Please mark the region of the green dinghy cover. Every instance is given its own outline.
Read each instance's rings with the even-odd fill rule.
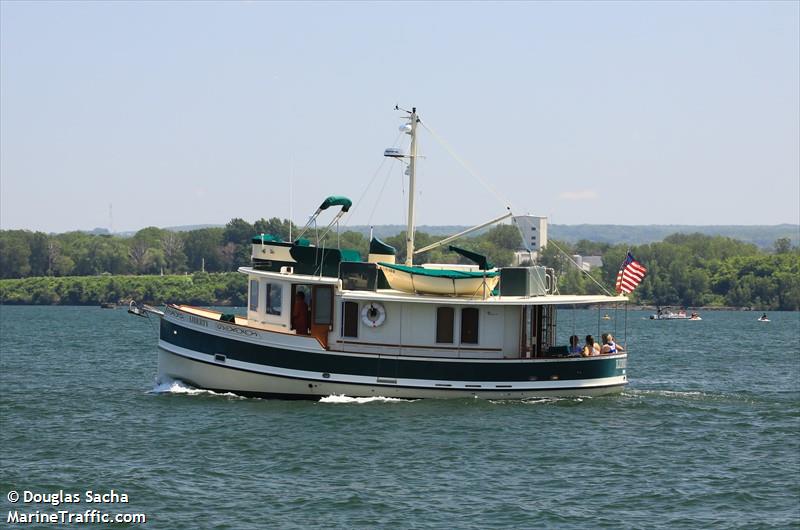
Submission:
[[[422,276],[455,279],[474,278],[495,277],[500,273],[497,271],[475,272],[469,271],[433,269],[428,269],[417,266],[409,266],[379,262],[378,265],[410,274],[414,274]]]

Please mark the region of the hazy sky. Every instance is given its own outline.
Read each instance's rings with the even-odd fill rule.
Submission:
[[[113,230],[224,222],[232,218],[291,217],[301,224],[328,194],[344,194],[356,200],[372,185],[350,215],[349,224],[404,224],[407,187],[398,163],[382,159],[383,148],[394,145],[402,121],[392,107],[418,107],[423,121],[497,193],[487,190],[425,130],[420,137],[418,224],[475,224],[504,213],[503,196],[517,212],[545,215],[558,224],[759,224],[800,223],[800,2],[427,3],[131,2],[2,2],[0,9],[0,227],[55,231],[109,227],[109,205],[113,203]]]

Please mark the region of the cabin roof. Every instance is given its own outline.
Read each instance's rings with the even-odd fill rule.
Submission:
[[[257,270],[251,267],[239,267],[238,272],[256,277],[261,277],[297,283],[308,284],[333,285],[338,285],[340,281],[338,278],[325,276],[317,276],[289,273],[283,273],[275,271],[271,271]]]
[[[386,301],[408,302],[447,305],[486,305],[490,306],[501,305],[505,306],[542,305],[570,305],[575,304],[582,305],[608,303],[626,303],[629,298],[622,296],[617,297],[601,295],[548,295],[524,297],[520,296],[492,296],[485,299],[478,297],[467,297],[422,295],[387,289],[380,289],[376,291],[342,291],[343,300]]]
[[[626,296],[587,295],[562,295],[520,296],[491,296],[487,298],[426,295],[405,292],[389,289],[380,289],[376,291],[346,290],[341,291],[341,297],[345,300],[358,300],[378,302],[401,302],[446,305],[481,305],[494,306],[501,305],[510,306],[537,305],[579,305],[624,303],[629,300]],[[281,273],[281,272],[257,270],[250,267],[239,267],[239,272],[256,277],[261,277],[296,283],[326,285],[340,285],[340,279],[332,277]]]

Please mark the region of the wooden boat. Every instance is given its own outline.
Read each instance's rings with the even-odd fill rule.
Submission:
[[[500,278],[499,271],[491,271],[473,272],[469,271],[432,269],[421,267],[415,267],[386,263],[378,263],[378,267],[383,273],[391,288],[400,291],[412,293],[475,297],[486,297],[494,290]]]
[[[415,250],[413,215],[417,114],[413,108],[403,129],[412,137],[410,155],[389,148],[384,156],[406,157],[409,171],[409,225],[405,265],[394,265],[395,249],[371,237],[368,262],[362,261],[357,251],[320,246],[323,236],[352,205],[345,197],[328,197],[293,242],[261,233],[251,241],[252,266],[238,269],[248,278],[247,315],[236,315],[172,303],[163,310],[131,304],[131,314],[155,316],[160,320],[158,379],[178,379],[199,388],[248,396],[313,399],[338,393],[358,397],[521,399],[540,396],[590,396],[619,392],[627,383],[627,351],[588,357],[569,357],[564,334],[558,335],[558,308],[624,304],[626,296],[558,295],[553,270],[542,267],[506,267],[496,270],[478,254],[463,254],[477,263],[480,271],[431,270],[413,265],[413,257],[431,247]],[[313,244],[301,238],[320,214],[332,205],[343,208]],[[467,231],[435,243],[442,245]],[[500,278],[499,294],[495,289]]]

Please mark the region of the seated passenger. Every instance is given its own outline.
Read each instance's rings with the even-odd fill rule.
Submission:
[[[585,340],[585,344],[583,347],[581,355],[584,357],[600,355],[600,348],[599,344],[595,343],[594,339],[592,335],[587,335]]]
[[[582,348],[579,344],[579,338],[576,334],[569,337],[568,355],[572,357],[580,356],[581,352],[582,352]]]
[[[614,338],[610,333],[602,334],[603,347],[602,345],[601,352],[603,354],[615,354],[625,350],[623,347],[615,343]]]

